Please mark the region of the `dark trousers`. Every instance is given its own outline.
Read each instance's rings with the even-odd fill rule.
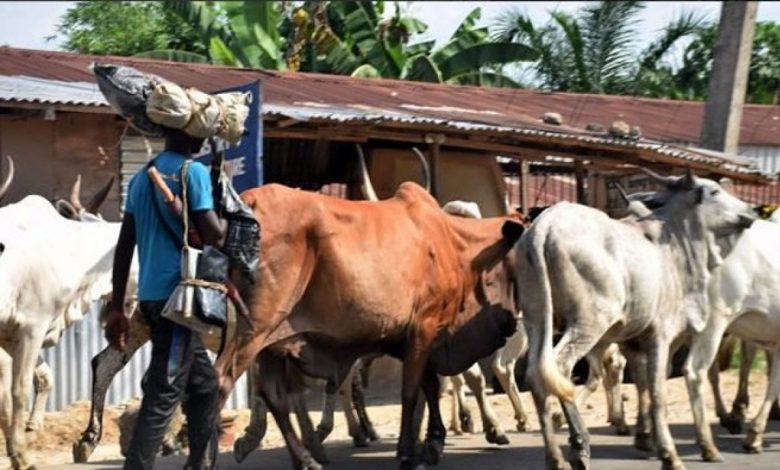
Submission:
[[[140,302],[140,309],[150,327],[152,346],[152,358],[142,384],[144,396],[124,468],[128,470],[153,469],[156,455],[173,413],[185,394],[187,398],[184,408],[187,424],[190,454],[186,468],[197,470],[213,468],[217,456],[218,380],[199,335],[162,317],[161,314],[165,301]]]

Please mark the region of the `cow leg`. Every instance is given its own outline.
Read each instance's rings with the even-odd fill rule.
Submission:
[[[149,330],[143,319],[143,315],[136,311],[131,318],[130,336],[124,352],[119,351],[109,346],[95,356],[91,361],[92,373],[92,392],[90,413],[88,425],[77,442],[73,443],[73,454],[74,462],[79,463],[86,462],[102,438],[102,422],[107,392],[115,376],[131,359],[137,350],[149,341]]]
[[[438,465],[443,451],[446,434],[446,430],[440,413],[439,398],[440,382],[437,374],[430,368],[427,367],[422,380],[421,387],[425,397],[428,410],[428,427],[425,440],[423,444],[422,457],[423,462],[433,465]]]
[[[452,386],[451,393],[452,398],[451,407],[451,424],[450,429],[457,435],[462,435],[464,432],[469,433],[474,433],[474,425],[470,410],[466,405],[465,387],[465,380],[462,373],[454,376],[442,378],[442,384],[450,382]]]
[[[698,442],[701,447],[702,459],[706,461],[715,462],[723,460],[714,441],[709,424],[706,419],[704,401],[704,376],[713,364],[718,352],[720,340],[727,326],[714,315],[705,330],[695,336],[691,344],[685,367],[685,377],[694,418]]]
[[[495,375],[509,399],[513,407],[516,421],[516,429],[520,432],[528,431],[528,419],[523,407],[516,382],[514,374],[517,357],[513,357],[507,361],[504,357],[507,354],[506,349],[498,353],[490,365]]]
[[[419,465],[418,457],[415,452],[415,445],[419,434],[415,434],[415,409],[417,405],[421,384],[427,365],[430,347],[437,334],[439,324],[424,315],[420,315],[421,320],[411,334],[409,340],[406,345],[402,370],[402,409],[401,428],[398,449],[401,470],[417,469]],[[436,409],[438,409],[438,388],[433,392],[436,396]],[[442,430],[441,442],[443,446],[445,431],[442,424]],[[433,413],[429,408],[429,415]],[[438,385],[438,379],[434,380]],[[438,436],[430,436],[434,438]]]
[[[338,392],[339,386],[333,380],[327,380],[323,402],[323,408],[321,420],[316,430],[317,435],[320,442],[323,442],[332,431],[334,426],[334,417],[336,401],[336,395]]]
[[[769,417],[770,420],[780,420],[780,397],[779,397],[773,401],[772,406],[770,410]],[[772,355],[767,352],[767,357],[768,371],[771,371],[772,365],[773,364],[772,359]]]
[[[350,376],[341,384],[339,391],[342,400],[343,410],[348,427],[348,431],[353,440],[354,446],[360,448],[368,446],[368,437],[364,434],[357,416],[354,410],[352,400],[352,381]]]
[[[267,431],[267,419],[268,407],[260,392],[260,387],[256,385],[254,378],[258,376],[257,361],[250,370],[250,383],[253,383],[252,404],[250,422],[244,430],[244,434],[234,442],[233,455],[237,463],[241,463],[249,454],[261,446],[261,442]]]
[[[317,438],[305,401],[304,397],[302,393],[293,393],[289,395],[291,404],[296,415],[299,426],[303,439],[303,444],[316,461],[322,464],[328,464],[329,460],[321,443]]]
[[[758,414],[753,420],[743,442],[743,448],[750,453],[760,453],[762,449],[763,436],[767,423],[772,404],[780,394],[780,349],[777,347],[771,351],[772,361],[769,380],[765,397]]]
[[[604,386],[606,394],[608,409],[608,422],[614,426],[615,430],[618,435],[630,435],[630,430],[626,422],[624,405],[622,397],[622,385],[626,363],[626,359],[620,351],[619,345],[612,343],[605,352],[602,363],[604,370]]]
[[[48,364],[39,356],[38,360],[38,364],[35,369],[33,378],[34,398],[33,406],[29,417],[24,429],[27,434],[28,440],[32,440],[38,432],[43,426],[46,402],[53,387],[54,380],[52,372]]]
[[[370,364],[359,359],[351,372],[352,390],[352,398],[359,421],[362,432],[370,441],[378,441],[379,437],[368,415],[365,400],[365,390],[363,378],[367,376],[366,370]]]
[[[627,349],[623,351],[626,355],[636,389],[638,402],[637,409],[637,419],[635,428],[634,447],[641,451],[650,452],[655,452],[655,447],[652,435],[652,430],[650,414],[650,403],[648,379],[647,356],[645,352],[635,350]]]
[[[725,404],[722,398],[722,394],[720,386],[719,374],[720,374],[718,362],[716,359],[710,367],[708,371],[708,380],[712,389],[715,402],[716,415],[717,415],[721,424],[722,424],[727,420],[728,414]]]
[[[499,445],[509,445],[509,440],[501,427],[496,415],[486,396],[486,381],[478,363],[476,363],[462,374],[467,384],[476,398],[481,414],[484,433],[488,442]]]
[[[756,354],[758,350],[758,347],[747,341],[742,340],[741,343],[741,355],[739,375],[738,390],[737,395],[733,401],[731,413],[727,415],[725,419],[720,420],[722,426],[726,428],[731,434],[738,434],[742,432],[742,427],[746,417],[746,412],[749,405],[749,394],[748,390],[750,370]]]
[[[13,410],[11,393],[12,383],[12,371],[13,365],[11,357],[4,348],[0,347],[0,426],[5,437],[6,453],[9,457],[11,454],[11,449],[10,445],[12,430],[12,416]]]
[[[321,470],[322,468],[311,455],[298,438],[292,426],[289,416],[289,401],[286,396],[270,396],[266,393],[262,394],[279,428],[284,439],[293,462],[293,467],[297,470]]]
[[[10,458],[14,470],[22,470],[35,468],[28,461],[26,454],[27,446],[25,431],[25,410],[37,360],[42,346],[46,328],[49,324],[44,324],[28,331],[24,328],[20,329],[14,351],[13,357],[12,393],[13,408],[12,415],[12,426],[10,444]]]
[[[670,350],[670,345],[666,342],[655,338],[651,340],[648,358],[648,371],[651,412],[657,454],[662,463],[662,468],[666,470],[681,470],[685,468],[677,453],[669,428],[666,415],[666,394],[665,386]]]

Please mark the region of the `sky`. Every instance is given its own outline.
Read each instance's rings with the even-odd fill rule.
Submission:
[[[487,23],[508,9],[517,9],[527,12],[536,23],[544,24],[549,18],[548,12],[554,10],[573,12],[586,3],[581,1],[475,2],[466,1],[458,2],[402,2],[403,7],[428,24],[430,29],[419,39],[435,39],[441,44],[451,35],[466,15],[477,6],[482,6],[482,22]],[[32,2],[10,2],[2,1],[0,5],[0,45],[8,45],[16,47],[43,49],[58,49],[58,41],[46,41],[46,37],[53,35],[60,17],[74,2],[65,1],[55,2],[50,1]],[[637,29],[642,32],[638,46],[643,47],[667,23],[682,11],[693,10],[708,14],[711,19],[717,20],[721,2],[704,2],[682,1],[680,2],[648,2],[641,16],[641,24],[637,25]],[[759,4],[758,21],[780,21],[780,3],[761,1]]]

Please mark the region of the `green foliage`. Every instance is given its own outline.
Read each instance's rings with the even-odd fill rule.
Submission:
[[[749,74],[746,100],[753,103],[776,104],[780,103],[780,24],[773,22],[758,22],[755,29]],[[684,51],[683,64],[673,77],[675,85],[679,90],[680,96],[689,99],[706,99],[713,57],[712,53],[717,37],[717,25],[711,25],[702,29]]]
[[[611,93],[646,94],[648,88],[661,92],[668,83],[669,70],[664,62],[670,50],[684,38],[689,37],[700,30],[704,21],[702,17],[689,13],[684,13],[666,27],[661,36],[643,51],[638,53],[636,45],[638,34],[634,27],[644,6],[643,2],[631,1],[603,1],[588,4],[573,15],[563,12],[551,12],[549,22],[544,26],[538,26],[526,15],[518,10],[507,11],[494,24],[494,40],[522,42],[536,50],[538,57],[534,64],[536,79],[543,88],[564,91]]]
[[[57,28],[58,34],[47,39],[52,40],[63,37],[62,47],[67,50],[88,54],[109,55],[134,55],[140,52],[158,50],[182,50],[197,54],[205,53],[206,47],[192,27],[178,16],[167,11],[162,3],[149,1],[137,2],[124,1],[105,2],[79,1],[66,12]]]

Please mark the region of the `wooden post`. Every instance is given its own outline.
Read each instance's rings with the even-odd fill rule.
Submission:
[[[585,172],[583,162],[580,160],[575,160],[574,165],[575,174],[576,182],[576,188],[577,202],[580,204],[587,204],[587,197],[585,189]]]
[[[526,160],[522,160],[519,167],[520,199],[521,212],[527,216],[530,210],[530,196],[529,192],[530,174],[530,163]]]
[[[440,198],[440,192],[441,188],[440,183],[440,171],[441,165],[440,146],[445,140],[444,135],[438,134],[430,134],[425,136],[425,140],[429,145],[430,150],[429,155],[429,162],[431,182],[431,194],[435,199],[441,203]]]
[[[747,85],[758,1],[723,1],[717,39],[714,48],[714,56],[707,100],[703,117],[700,144],[704,148],[735,154],[738,148],[742,114]]]

